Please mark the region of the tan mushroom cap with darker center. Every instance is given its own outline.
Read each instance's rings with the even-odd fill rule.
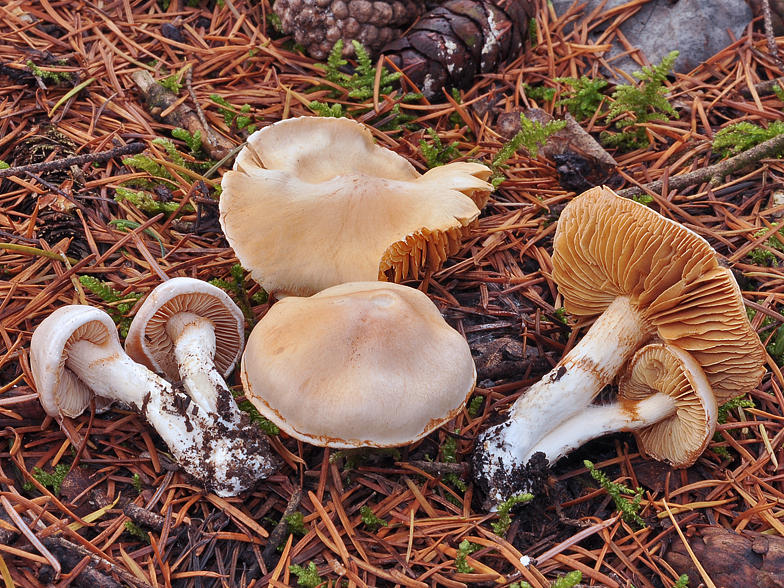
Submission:
[[[449,255],[456,253],[468,225],[480,215],[476,200],[483,204],[493,187],[486,182],[491,170],[477,163],[456,163],[438,167],[421,176],[406,159],[374,143],[371,133],[364,126],[347,119],[302,117],[281,121],[254,133],[238,156],[233,170],[223,175],[220,208],[222,229],[241,262],[268,292],[295,295],[310,295],[331,286],[352,281],[372,281],[391,277],[395,282],[417,274],[421,268],[437,270]]]
[[[174,353],[174,342],[167,331],[166,325],[170,318],[179,313],[190,313],[207,319],[212,323],[216,341],[214,364],[220,374],[226,376],[232,371],[240,358],[244,342],[244,318],[241,311],[226,292],[204,281],[185,277],[176,277],[154,288],[134,317],[125,342],[125,349],[129,356],[153,371],[164,374],[170,381],[177,381],[181,379]]]
[[[636,202],[619,197],[607,188],[595,188],[574,199],[559,217],[553,257],[553,276],[564,298],[567,311],[579,317],[600,315],[617,297],[626,297],[648,326],[651,338],[657,338],[688,351],[702,367],[720,403],[747,392],[757,386],[765,372],[765,352],[759,338],[749,324],[740,291],[730,271],[719,264],[715,253],[708,243],[695,233]]]
[[[687,467],[693,464],[710,442],[716,427],[718,412],[717,402],[703,371],[697,363],[688,353],[672,345],[652,344],[640,349],[631,360],[626,372],[619,382],[619,403],[623,406],[632,406],[656,394],[664,394],[674,401],[675,407],[672,415],[636,432],[645,453],[658,460],[668,462],[678,468]]]
[[[386,447],[405,445],[426,435],[456,415],[463,407],[475,384],[476,373],[470,350],[464,338],[447,324],[434,304],[420,291],[393,283],[363,282],[335,286],[308,298],[288,297],[274,304],[250,335],[243,357],[241,373],[246,395],[263,415],[292,436],[315,445],[342,448],[365,446]]]

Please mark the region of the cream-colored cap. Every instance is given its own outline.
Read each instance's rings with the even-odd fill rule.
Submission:
[[[434,304],[420,291],[393,283],[361,282],[335,286],[308,298],[289,297],[277,302],[251,333],[243,356],[241,372],[246,395],[263,415],[292,436],[315,445],[342,448],[366,446],[385,447],[406,445],[426,435],[456,415],[462,408],[475,385],[476,373],[470,349],[462,336],[447,324]]]
[[[374,143],[371,133],[361,124],[344,118],[302,117],[278,122],[252,134],[231,170],[223,176],[220,204],[220,222],[227,239],[245,268],[269,293],[306,296],[335,285],[352,281],[399,280],[417,276],[420,269],[438,269],[448,256],[457,252],[467,226],[480,215],[475,200],[484,203],[491,190],[488,167],[475,163],[455,163],[437,167],[421,176],[406,159]]]

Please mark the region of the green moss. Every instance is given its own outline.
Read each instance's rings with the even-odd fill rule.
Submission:
[[[434,129],[428,127],[427,132],[431,138],[432,143],[428,143],[424,138],[419,140],[420,149],[427,165],[428,169],[444,165],[453,159],[461,155],[457,147],[459,142],[455,141],[448,145],[444,145]]]
[[[289,566],[290,572],[297,577],[297,585],[302,586],[305,588],[315,588],[321,584],[325,583],[325,581],[318,573],[316,565],[312,562],[309,562],[306,568],[296,565]]]
[[[375,515],[372,509],[368,505],[363,505],[360,509],[360,516],[362,521],[369,529],[373,531],[380,526],[386,526],[389,524],[384,520]]]
[[[579,79],[568,77],[556,78],[555,81],[570,87],[572,89],[561,92],[561,98],[555,106],[565,106],[570,114],[578,121],[592,118],[605,98],[601,91],[607,85],[607,81],[601,78],[593,79],[583,75]]]
[[[614,500],[616,508],[621,514],[622,518],[626,521],[644,527],[645,523],[639,515],[643,493],[643,489],[638,487],[635,491],[622,484],[613,482],[601,471],[595,468],[592,462],[585,460],[584,464],[588,469],[591,475]],[[627,500],[624,496],[633,496],[632,500]]]
[[[469,574],[473,572],[474,568],[467,564],[467,556],[481,549],[482,546],[470,542],[464,539],[458,546],[457,554],[455,560],[455,565],[457,573]]]
[[[712,148],[714,152],[720,152],[724,158],[740,153],[781,134],[784,130],[784,121],[777,120],[770,123],[767,128],[745,121],[735,123],[717,132],[714,137]]]
[[[513,496],[498,506],[497,513],[499,517],[498,521],[490,524],[497,535],[502,536],[506,534],[511,524],[510,510],[517,504],[524,504],[530,502],[535,497],[531,494],[527,493],[522,493]]]
[[[605,145],[628,149],[632,149],[649,146],[649,142],[645,127],[640,125],[647,122],[655,121],[668,122],[670,117],[679,118],[677,113],[667,100],[668,89],[664,84],[680,52],[672,50],[657,66],[645,67],[633,74],[640,81],[639,85],[618,85],[612,95],[613,101],[606,115],[606,120],[609,125],[614,120],[615,128],[622,132],[616,133],[604,132],[601,139]]]
[[[32,475],[40,484],[50,489],[54,495],[59,494],[63,482],[70,470],[70,465],[62,463],[58,463],[54,468],[52,473],[47,472],[38,467],[34,467]],[[26,482],[23,487],[27,491],[32,491],[37,488],[30,482]]]

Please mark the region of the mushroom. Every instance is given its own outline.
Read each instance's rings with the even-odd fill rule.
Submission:
[[[656,340],[677,346],[691,354],[704,371],[719,403],[752,390],[764,375],[765,350],[748,321],[741,293],[729,269],[720,266],[710,245],[698,235],[641,204],[620,197],[608,189],[599,186],[577,197],[561,212],[554,241],[553,276],[564,298],[567,311],[582,319],[600,314],[582,340],[543,378],[514,403],[507,421],[487,430],[478,438],[474,458],[475,475],[480,486],[487,492],[488,505],[499,502],[515,490],[507,472],[525,465],[524,459],[535,451],[536,443],[560,423],[584,411],[595,396],[611,382],[639,347]]]
[[[30,361],[33,377],[45,410],[52,416],[62,420],[64,415],[77,416],[77,408],[86,408],[91,395],[124,402],[145,417],[160,435],[179,464],[191,475],[222,496],[232,496],[254,485],[256,481],[271,474],[276,463],[269,457],[268,442],[265,436],[247,422],[224,435],[217,434],[213,417],[165,380],[131,359],[123,350],[114,324],[107,314],[96,308],[72,305],[59,308],[43,321],[33,333],[30,351]]]
[[[244,342],[245,319],[241,311],[226,292],[206,282],[186,277],[176,277],[156,287],[145,300],[136,313],[125,341],[125,350],[131,358],[156,372],[162,373],[171,381],[181,381],[187,393],[206,413],[217,414],[228,424],[239,422],[240,413],[223,378],[231,372],[240,358]]]
[[[480,215],[476,201],[483,205],[493,187],[485,181],[491,173],[485,165],[461,162],[438,166],[421,176],[406,159],[374,143],[371,133],[359,123],[343,118],[302,117],[278,122],[252,134],[235,161],[234,170],[223,175],[220,205],[220,221],[226,237],[244,267],[270,294],[307,296],[334,285],[354,281],[394,280],[398,282],[409,276],[416,277],[420,268],[438,269],[447,257],[457,251],[467,226]]]
[[[579,414],[561,423],[536,444],[532,451],[542,452],[551,464],[578,447],[599,436],[622,431],[633,432],[637,435],[641,449],[655,459],[669,462],[673,467],[682,468],[691,466],[702,453],[712,438],[717,423],[718,405],[709,383],[701,367],[688,353],[672,345],[654,343],[643,347],[635,353],[619,382],[617,402],[606,405],[585,407]]]
[[[263,415],[293,437],[316,445],[339,448],[400,446],[416,441],[454,417],[463,407],[474,387],[476,374],[470,350],[464,338],[447,324],[434,304],[420,291],[393,283],[361,282],[334,286],[308,298],[290,297],[276,302],[251,333],[242,359],[241,374],[246,396]]]

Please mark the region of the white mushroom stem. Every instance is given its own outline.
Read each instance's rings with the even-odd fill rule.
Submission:
[[[612,433],[638,431],[675,415],[677,408],[677,402],[669,396],[660,393],[655,394],[636,403],[616,402],[608,405],[584,407],[579,414],[561,423],[540,440],[530,453],[543,452],[550,465],[562,457],[591,440]],[[531,458],[530,454],[522,458],[526,461]]]
[[[228,423],[239,422],[240,412],[233,400],[224,380],[213,363],[216,351],[216,339],[213,323],[208,319],[189,312],[180,312],[171,316],[166,323],[166,330],[174,345],[175,356],[183,386],[193,401],[210,414],[217,414]],[[222,395],[223,401],[218,403]]]
[[[70,344],[65,366],[97,395],[128,403],[141,413],[163,438],[176,460],[185,470],[222,496],[233,496],[250,487],[258,480],[268,476],[274,469],[275,463],[269,454],[265,437],[253,432],[252,427],[235,427],[227,432],[225,427],[216,427],[213,417],[182,393],[175,391],[169,383],[143,366],[134,362],[122,351],[107,352],[107,348],[82,339]]]
[[[650,338],[650,331],[640,313],[630,303],[628,297],[618,297],[594,323],[581,341],[559,363],[555,368],[527,390],[514,404],[506,421],[487,430],[478,438],[474,458],[475,476],[487,493],[487,506],[495,505],[509,497],[514,487],[507,481],[510,470],[525,466],[533,447],[547,434],[564,421],[583,411],[605,386],[610,382],[638,348]]]

